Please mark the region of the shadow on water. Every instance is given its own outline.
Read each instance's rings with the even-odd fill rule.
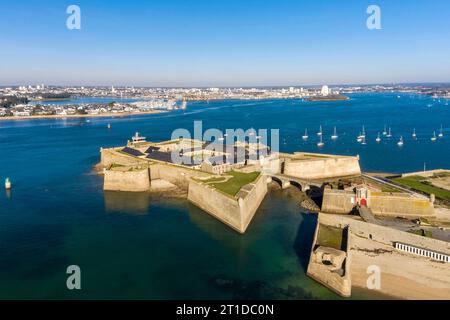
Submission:
[[[151,202],[151,198],[150,194],[145,192],[139,193],[126,192],[104,191],[105,208],[108,213],[124,213],[138,215],[144,215],[148,214]]]
[[[323,187],[320,188],[315,186],[311,186],[310,188],[311,189],[306,192],[307,196],[309,196],[320,209],[322,207],[323,197]]]
[[[294,249],[298,257],[300,263],[305,271],[306,271],[309,263],[310,255],[314,238],[315,231],[317,224],[317,215],[313,214],[301,213],[302,221],[299,227],[295,240],[294,245]]]

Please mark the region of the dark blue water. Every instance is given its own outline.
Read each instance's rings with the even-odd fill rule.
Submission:
[[[428,97],[410,95],[362,94],[353,96],[351,101],[317,103],[296,101],[226,101],[189,103],[187,110],[161,114],[112,119],[108,118],[4,121],[0,121],[0,179],[10,177],[13,184],[12,192],[0,194],[0,298],[153,298],[157,299],[194,298],[337,298],[334,294],[305,276],[305,266],[315,225],[314,216],[302,214],[294,197],[285,192],[273,191],[266,198],[246,234],[240,236],[184,200],[164,198],[143,194],[103,193],[102,180],[91,168],[99,161],[99,147],[122,146],[136,130],[154,141],[169,139],[172,131],[177,128],[193,129],[193,120],[203,120],[204,128],[232,129],[237,128],[279,128],[281,133],[281,150],[288,152],[299,150],[317,152],[315,132],[321,124],[324,128],[325,146],[320,152],[360,155],[363,169],[369,171],[400,172],[422,170],[425,161],[429,169],[450,166],[449,107]],[[74,293],[66,289],[66,267],[73,264],[80,265],[82,272],[82,290]],[[391,126],[394,138],[375,144],[376,133],[383,129],[384,124]],[[355,141],[362,125],[366,127],[368,144],[364,147]],[[432,144],[430,137],[434,129],[438,130],[443,123],[445,137]],[[306,126],[310,130],[311,140],[306,143],[300,140]],[[339,139],[333,143],[330,138],[334,125],[338,128]],[[404,135],[405,145],[401,149],[396,144],[400,135]],[[364,292],[356,292],[356,298],[375,297]],[[419,137],[416,142],[410,138],[414,126]],[[109,122],[113,129],[106,129]]]

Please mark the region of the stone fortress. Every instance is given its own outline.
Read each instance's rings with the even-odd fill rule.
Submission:
[[[123,147],[101,149],[101,164],[104,175],[104,190],[127,192],[168,192],[172,189],[182,190],[185,197],[193,204],[241,234],[245,233],[267,192],[269,183],[276,182],[283,188],[295,187],[308,194],[313,191],[321,194],[320,211],[307,272],[309,276],[341,295],[347,297],[351,296],[352,287],[366,287],[367,268],[373,264],[382,268],[386,283],[379,289],[381,293],[404,298],[450,298],[450,243],[410,233],[387,223],[384,219],[406,218],[409,222],[414,219],[435,216],[434,197],[426,197],[397,190],[393,192],[383,192],[381,187],[365,181],[359,165],[359,157],[342,156],[296,152],[292,154],[272,152],[269,147],[259,143],[237,142],[232,145],[188,139],[179,139],[160,142],[150,142],[137,134]],[[411,270],[410,265],[419,264],[421,270]],[[435,294],[426,296],[425,291],[431,288]],[[396,285],[400,276],[404,282]]]
[[[323,184],[322,179],[359,175],[361,173],[357,157],[322,155],[304,153],[286,154],[272,152],[269,147],[259,143],[237,142],[233,145],[187,139],[179,139],[156,143],[148,142],[137,134],[124,147],[101,149],[101,163],[104,175],[104,190],[130,192],[160,191],[169,188],[176,187],[185,191],[189,201],[237,231],[241,233],[245,232],[267,192],[267,184],[274,180],[285,188],[295,185],[307,191],[311,185],[319,187]]]

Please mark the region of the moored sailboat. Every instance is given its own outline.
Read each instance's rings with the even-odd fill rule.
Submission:
[[[337,130],[335,126],[334,128],[334,132],[332,136],[330,137],[334,140],[338,139]]]

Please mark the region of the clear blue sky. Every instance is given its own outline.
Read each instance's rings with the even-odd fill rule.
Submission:
[[[450,82],[450,0],[375,0],[371,1],[359,0],[207,0],[75,0],[71,1],[33,0],[14,1],[0,0],[0,42],[0,85],[29,84],[172,86],[212,86],[285,85],[410,82]],[[369,4],[378,4],[382,10],[382,30],[371,31],[366,28],[366,10]],[[71,3],[81,6],[82,30],[71,31],[66,28],[66,9]]]

